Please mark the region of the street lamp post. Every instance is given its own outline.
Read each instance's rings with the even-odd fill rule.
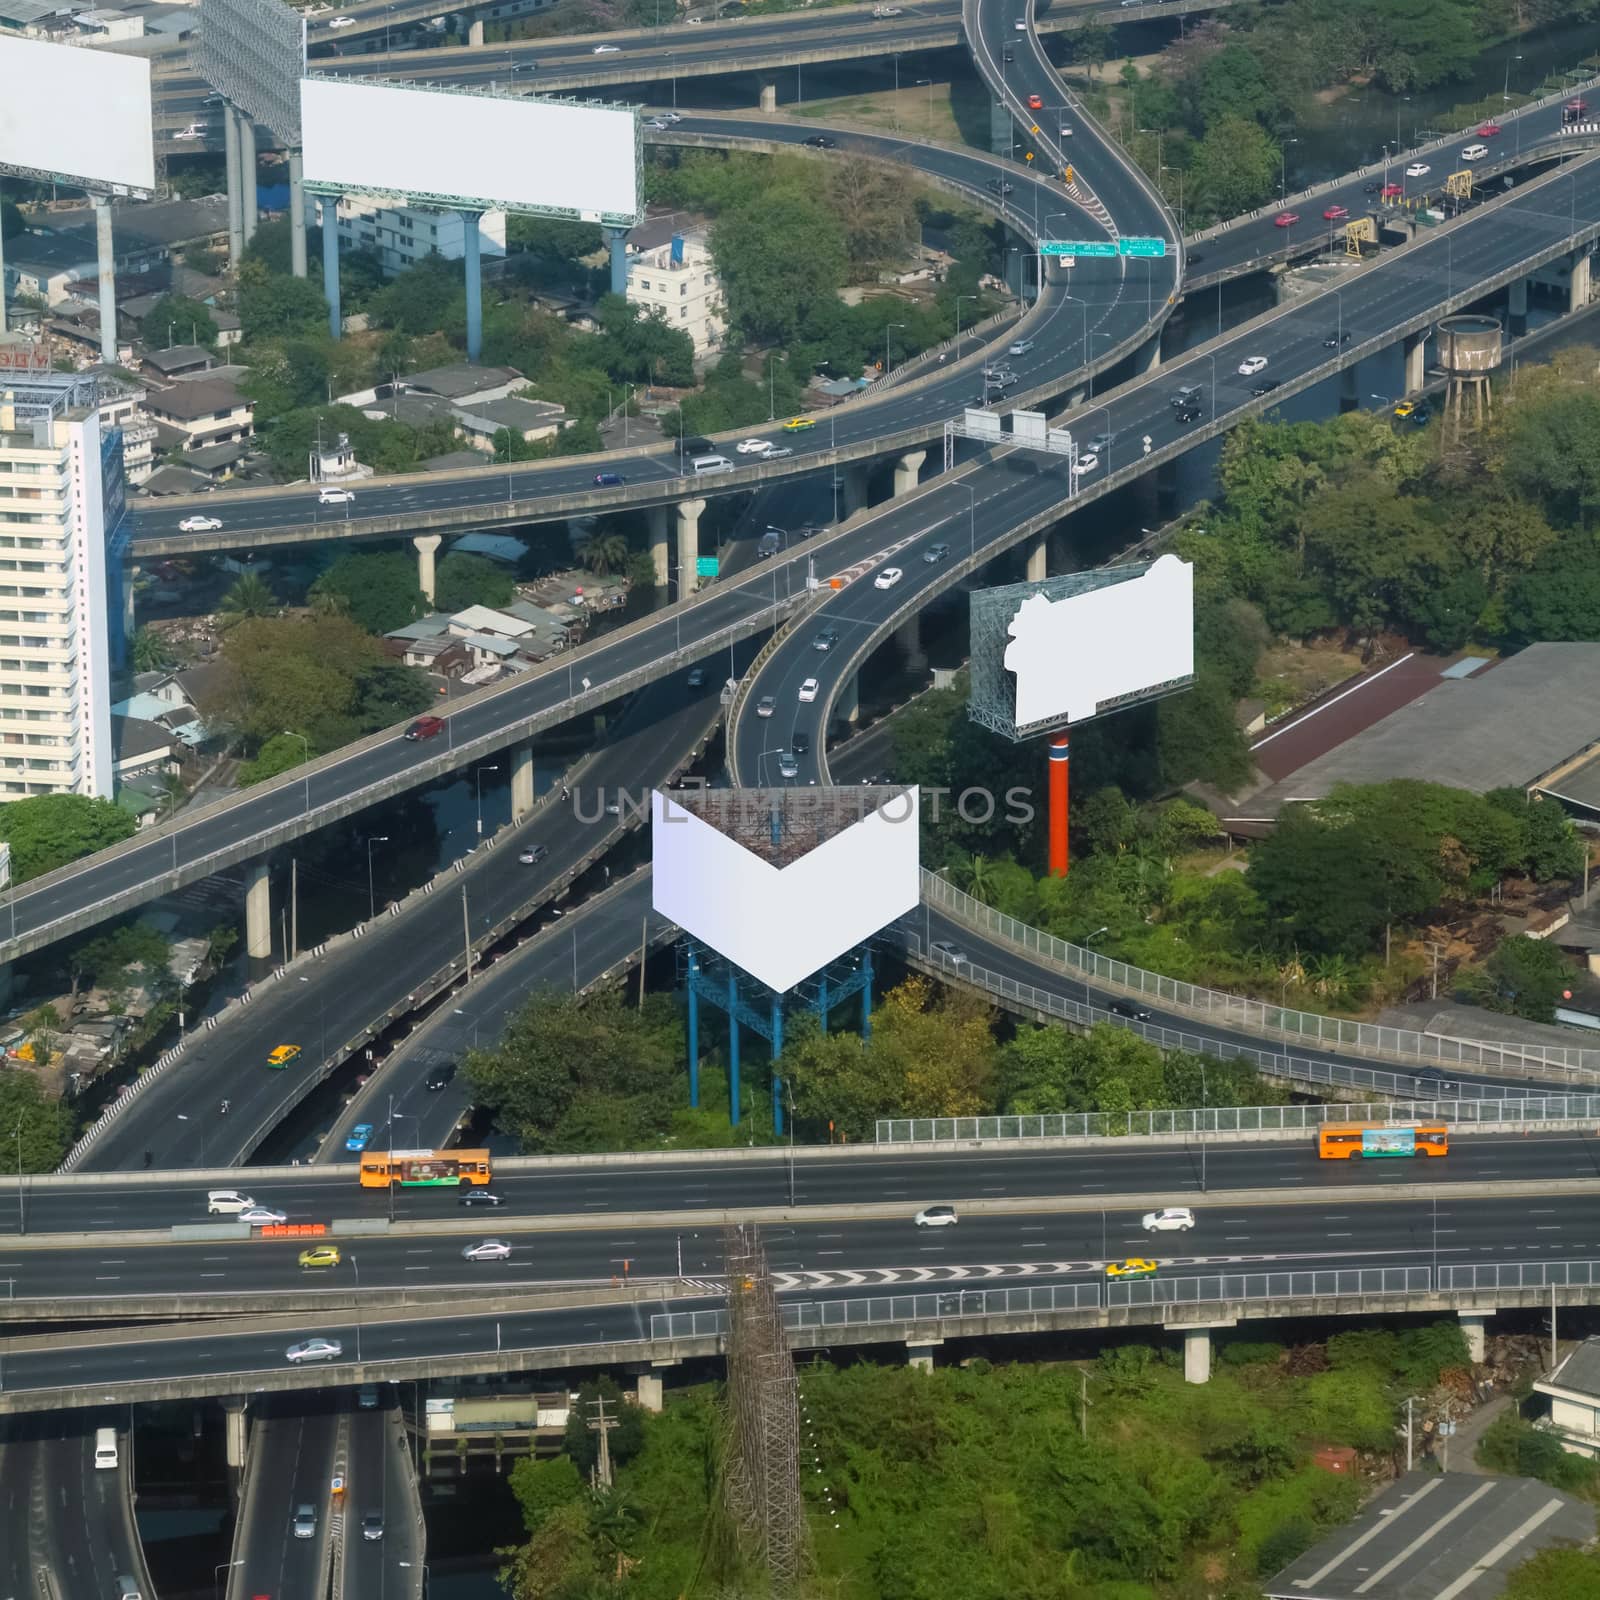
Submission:
[[[481,797],[481,777],[485,771],[496,773],[500,770],[497,764],[487,766],[479,765],[475,770],[476,804],[476,832],[480,838],[483,833],[483,823]]]
[[[1512,62],[1522,62],[1523,56],[1519,54],[1507,59],[1503,88],[1502,99],[1503,103],[1509,103],[1509,79]]]
[[[908,325],[892,323],[885,324],[885,353],[884,376],[888,376],[891,370],[890,340],[892,330],[897,328],[904,331]]]
[[[369,883],[369,921],[375,919],[375,898],[373,872],[372,850],[373,844],[390,842],[387,836],[374,836],[365,840]]]
[[[19,1217],[19,1234],[26,1234],[25,1200],[25,1193],[23,1185],[22,1160],[22,1126],[20,1117],[14,1132],[17,1152],[17,1174]]]
[[[221,1585],[220,1574],[224,1571],[229,1571],[245,1564],[243,1557],[231,1561],[215,1564],[214,1569],[214,1591],[220,1598],[221,1592]]]
[[[776,352],[770,352],[767,360],[769,379],[769,423],[775,421],[775,370]]]
[[[354,1274],[356,1297],[355,1306],[356,1328],[356,1357],[358,1365],[362,1363],[361,1334],[362,1330],[361,1317],[361,1308],[358,1259],[355,1253],[351,1252],[349,1257]]]
[[[975,304],[979,296],[975,294],[963,295],[959,294],[955,298],[955,332],[954,336],[955,348],[955,355],[959,360],[961,348],[960,315],[960,305],[963,300],[972,300]]]
[[[1289,145],[1298,144],[1299,139],[1285,139],[1280,146],[1280,202],[1286,200],[1286,152]]]

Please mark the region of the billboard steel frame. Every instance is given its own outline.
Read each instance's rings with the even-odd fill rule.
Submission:
[[[278,0],[200,0],[201,27],[193,64],[200,75],[252,121],[270,129],[291,150],[299,147],[301,138],[300,81],[305,74],[306,24],[304,15]]]

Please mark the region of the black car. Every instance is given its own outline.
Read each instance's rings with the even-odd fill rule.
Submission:
[[[679,443],[679,452],[681,457],[687,457],[715,453],[716,447],[711,440],[702,436],[692,436],[681,439]]]
[[[1003,63],[1011,63],[1014,61],[1014,51],[1009,47],[1003,48]]]
[[[1349,331],[1331,330],[1323,337],[1322,344],[1324,348],[1336,348],[1350,343],[1352,336]]]
[[[798,756],[807,754],[812,746],[809,734],[802,730],[797,730],[792,733],[791,744],[791,751]]]
[[[1200,252],[1192,251],[1187,254],[1186,260],[1188,265],[1192,267],[1204,262],[1206,258],[1204,254]]]
[[[1189,424],[1203,419],[1203,409],[1198,400],[1173,409],[1175,420],[1180,423]]]
[[[491,1207],[499,1207],[504,1203],[502,1197],[489,1190],[468,1188],[461,1192],[458,1198],[458,1205],[470,1207],[486,1206]]]
[[[987,181],[987,188],[995,194],[1003,196],[1013,194],[1014,186],[1001,178],[994,178]]]
[[[807,137],[803,142],[806,146],[819,149],[831,149],[837,147],[837,141],[831,137],[819,134]]]
[[[1270,393],[1280,386],[1280,380],[1274,379],[1266,379],[1253,386],[1251,392],[1253,396],[1260,397]]]
[[[1150,1012],[1134,1003],[1118,1000],[1114,1000],[1108,1003],[1107,1009],[1112,1015],[1132,1021],[1147,1022],[1152,1017]]]
[[[430,1091],[441,1091],[446,1088],[455,1076],[457,1069],[455,1063],[446,1063],[432,1069],[425,1081],[425,1088]]]

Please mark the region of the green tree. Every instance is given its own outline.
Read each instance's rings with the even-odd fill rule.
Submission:
[[[617,532],[597,530],[578,542],[576,553],[585,567],[599,576],[606,576],[619,569],[627,562],[628,546],[625,537]]]
[[[253,571],[247,571],[239,576],[224,594],[219,607],[218,618],[223,628],[231,628],[246,620],[262,618],[274,615],[279,609],[277,600],[266,580]]]
[[[286,732],[267,739],[261,746],[255,757],[240,766],[237,780],[241,788],[272,778],[301,764],[310,757],[308,741],[295,734]]]
[[[824,197],[793,184],[781,183],[748,198],[736,213],[720,214],[711,231],[711,245],[724,286],[731,321],[748,339],[788,344],[807,329],[822,308],[836,303],[836,292],[845,282],[847,254],[843,230]]]
[[[1230,42],[1207,58],[1197,75],[1187,83],[1195,115],[1202,129],[1208,129],[1228,118],[1246,118],[1265,123],[1278,105],[1278,98],[1257,55],[1244,42]]]
[[[1591,1552],[1568,1549],[1547,1549],[1513,1569],[1502,1592],[1504,1600],[1600,1600],[1600,1558]]]
[[[1575,975],[1565,956],[1547,941],[1520,936],[1502,941],[1486,962],[1486,973],[1493,988],[1489,997],[1516,1015],[1538,1022],[1554,1023],[1556,1007],[1562,1003]]]
[[[458,328],[464,340],[465,320],[465,295],[462,263],[448,261],[437,255],[424,256],[372,297],[371,314],[379,325],[415,337],[448,330],[454,338]]]
[[[1187,202],[1192,218],[1210,220],[1237,215],[1266,200],[1278,187],[1280,168],[1280,148],[1258,124],[1239,115],[1222,115],[1195,145],[1188,170]]]
[[[194,343],[209,347],[216,346],[217,329],[209,308],[200,302],[170,294],[163,296],[143,319],[140,325],[141,336],[147,347],[158,350],[174,343]]]
[[[316,334],[328,326],[328,307],[320,289],[311,280],[269,273],[261,267],[247,262],[240,271],[238,310],[245,337],[250,340],[266,337]]]
[[[138,828],[135,817],[109,800],[65,794],[31,797],[0,806],[0,837],[11,846],[11,876],[17,884],[53,871],[74,860],[129,838]]]
[[[1505,628],[1511,642],[1518,645],[1539,641],[1587,641],[1600,639],[1600,540],[1588,533],[1573,533],[1560,540],[1510,584],[1505,603]]]
[[[519,1459],[511,1470],[510,1483],[521,1511],[525,1531],[535,1533],[551,1513],[565,1506],[581,1502],[586,1495],[583,1480],[571,1456],[564,1455],[544,1460],[529,1456]]]
[[[474,605],[500,607],[512,602],[516,595],[515,579],[505,568],[485,558],[462,552],[451,552],[440,561],[436,570],[435,609],[452,613]]]
[[[563,1442],[565,1454],[584,1477],[590,1476],[598,1464],[599,1432],[589,1426],[598,1417],[598,1402],[604,1401],[606,1414],[617,1423],[608,1431],[608,1448],[613,1468],[619,1468],[638,1454],[644,1440],[644,1418],[639,1408],[624,1403],[620,1386],[608,1375],[580,1385],[575,1401],[570,1407]]]
[[[419,619],[431,610],[420,588],[415,560],[404,553],[349,553],[340,556],[312,585],[312,596],[338,596],[344,603],[344,614],[371,634],[385,634]]]
[[[176,656],[169,642],[160,634],[147,627],[140,627],[134,633],[130,647],[132,663],[136,671],[143,672],[165,670],[175,665]]]
[[[22,1070],[0,1071],[0,1126],[5,1129],[13,1160],[20,1158],[21,1170],[29,1175],[53,1172],[65,1155],[75,1131],[75,1119],[70,1109],[58,1100],[48,1098],[32,1073]]]

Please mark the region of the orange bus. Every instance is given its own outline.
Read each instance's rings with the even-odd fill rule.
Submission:
[[[1444,1125],[1399,1126],[1352,1124],[1323,1124],[1319,1130],[1319,1157],[1323,1159],[1428,1156],[1445,1156],[1448,1152],[1448,1132]]]
[[[360,1157],[359,1180],[362,1187],[487,1185],[491,1180],[491,1164],[489,1151],[460,1149],[451,1151],[397,1150],[390,1152],[364,1152]]]

